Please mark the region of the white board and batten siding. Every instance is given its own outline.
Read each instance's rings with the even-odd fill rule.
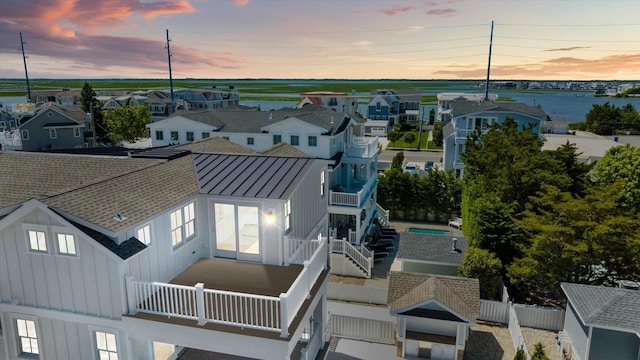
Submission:
[[[176,206],[146,222],[142,223],[127,231],[127,238],[137,237],[137,229],[145,225],[150,225],[151,241],[147,248],[124,262],[124,274],[132,276],[135,280],[168,282],[200,258],[209,256],[209,225],[206,206],[206,201],[192,199]],[[187,205],[195,201],[195,215],[196,233],[191,239],[183,240],[182,244],[174,248],[171,239],[170,213]]]
[[[119,274],[118,257],[53,213],[39,208],[35,208],[20,219],[10,224],[0,231],[0,301],[12,304],[77,313],[111,319],[119,318],[123,312]],[[28,248],[27,230],[31,224],[46,233],[47,252],[35,253]],[[77,256],[62,255],[58,254],[54,230],[74,235]]]
[[[312,233],[319,227],[319,223],[322,223],[323,237],[327,236],[326,232],[328,228],[327,207],[328,186],[329,182],[328,174],[326,173],[327,163],[324,161],[315,161],[307,176],[302,180],[294,191],[291,197],[291,231],[287,236],[294,238],[301,238],[315,237],[317,234]],[[324,195],[321,195],[321,171],[325,171],[325,186]]]

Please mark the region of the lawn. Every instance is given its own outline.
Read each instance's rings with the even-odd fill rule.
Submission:
[[[411,131],[415,136],[415,140],[411,143],[406,143],[402,138],[397,141],[389,143],[388,148],[396,148],[413,149],[417,149],[418,141],[418,131]],[[433,142],[431,141],[427,141],[430,131],[423,131],[420,137],[420,149],[434,149]],[[408,132],[404,132],[403,136]],[[430,145],[432,147],[427,147]]]

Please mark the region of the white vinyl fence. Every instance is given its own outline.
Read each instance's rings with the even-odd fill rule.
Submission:
[[[335,337],[348,338],[388,344],[392,344],[394,340],[395,325],[393,322],[334,314],[330,316],[330,335]]]

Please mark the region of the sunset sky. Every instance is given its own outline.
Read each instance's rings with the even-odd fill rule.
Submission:
[[[356,0],[0,0],[0,78],[25,78],[19,36],[22,31],[30,78],[168,78],[166,28],[171,36],[173,78],[234,78],[445,79],[483,79],[486,75],[492,19],[494,24],[491,79],[640,80],[640,0],[432,0],[426,1]]]

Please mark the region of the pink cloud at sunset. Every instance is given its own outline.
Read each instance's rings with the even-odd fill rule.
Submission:
[[[375,78],[458,79],[485,77],[491,21],[495,22],[493,44],[492,77],[504,79],[640,79],[640,47],[635,35],[640,32],[640,23],[634,15],[640,13],[640,1],[612,0],[605,3],[564,0],[551,11],[545,1],[523,0],[519,1],[407,0],[376,1],[348,0],[269,0],[261,1],[239,0],[31,0],[27,6],[23,0],[0,0],[0,78],[20,76],[23,69],[21,54],[17,51],[20,32],[24,37],[29,72],[52,78],[79,77],[154,77],[167,75],[166,34],[169,30],[174,77],[267,78],[310,77],[371,79]]]

